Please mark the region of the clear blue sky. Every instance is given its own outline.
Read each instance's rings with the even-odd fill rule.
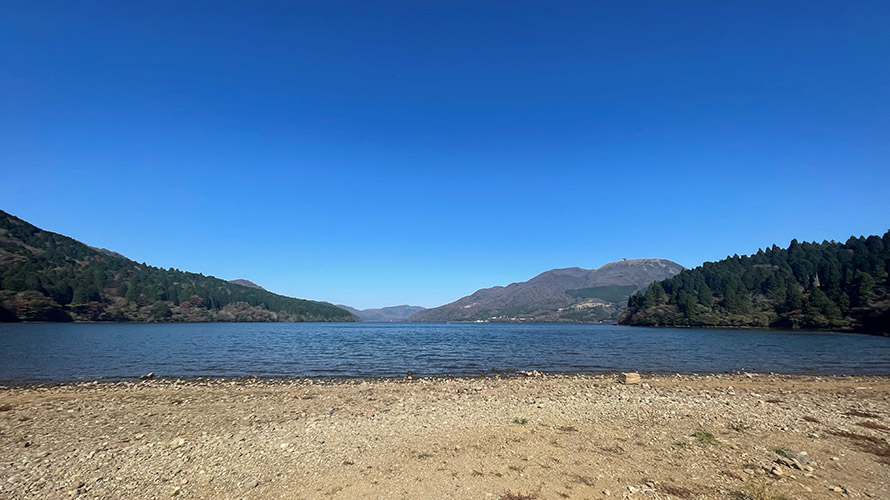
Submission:
[[[884,233],[890,224],[890,1],[594,2],[366,2],[310,1],[180,2],[47,2],[3,1],[0,18],[0,207],[41,227],[120,252],[135,260],[233,279],[246,277],[278,293],[364,307],[407,303],[434,307],[484,287],[524,280],[552,267],[593,267],[621,258],[660,257],[688,267],[792,240],[845,239],[851,235]]]

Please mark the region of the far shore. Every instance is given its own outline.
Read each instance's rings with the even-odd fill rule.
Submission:
[[[262,321],[258,322],[242,321],[183,321],[179,322],[97,321],[72,321],[60,322],[24,321],[0,324],[73,324],[96,325],[150,325],[217,324],[255,324],[259,323],[268,324],[278,323],[283,324],[330,324],[334,323],[355,324],[381,324],[404,323],[431,324],[547,324],[570,325],[607,325],[634,328],[709,330],[744,330],[761,331],[830,333],[881,336],[890,336],[890,332],[873,331],[828,329],[809,329],[728,325],[693,326],[685,325],[631,325],[614,322],[541,321],[519,321],[497,320],[475,321],[432,321],[414,322],[406,320],[400,321]]]

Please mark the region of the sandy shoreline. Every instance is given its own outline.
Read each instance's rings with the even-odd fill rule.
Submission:
[[[549,375],[539,377],[351,380],[259,379],[78,383],[0,388],[0,499],[39,498],[466,498],[505,499],[508,492],[539,498],[752,498],[764,488],[773,499],[890,498],[890,377],[822,377],[775,375],[715,375],[701,376],[644,374],[642,386],[621,386],[614,375]]]

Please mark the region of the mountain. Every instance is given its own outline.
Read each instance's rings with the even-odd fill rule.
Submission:
[[[248,280],[244,279],[237,279],[233,280],[229,280],[229,283],[231,283],[252,288],[261,290],[265,290],[264,288]]]
[[[882,236],[852,237],[845,242],[800,243],[793,239],[786,250],[775,246],[750,256],[732,256],[718,262],[708,262],[694,269],[684,271],[671,279],[651,284],[645,292],[629,297],[627,308],[620,319],[621,324],[653,326],[696,326],[768,327],[842,330],[890,334],[890,230]]]
[[[402,305],[385,307],[381,308],[360,310],[344,305],[338,305],[336,306],[348,311],[359,318],[361,321],[372,322],[392,322],[405,321],[414,314],[425,310],[425,308],[418,306]]]
[[[610,263],[593,270],[578,268],[553,269],[524,282],[483,289],[449,304],[419,312],[411,317],[409,321],[472,321],[483,320],[506,321],[558,321],[593,322],[616,318],[629,295],[647,286],[651,281],[667,279],[685,269],[677,263],[662,259],[636,259]]]
[[[209,321],[355,321],[351,314],[330,304],[282,296],[261,289],[238,285],[210,276],[186,272],[171,268],[167,270],[138,263],[106,250],[93,248],[68,237],[43,230],[0,210],[0,321],[153,321],[176,322]]]
[[[125,256],[117,252],[115,252],[105,248],[95,247],[90,246],[89,248],[90,248],[104,254],[113,256],[115,257],[126,258]]]

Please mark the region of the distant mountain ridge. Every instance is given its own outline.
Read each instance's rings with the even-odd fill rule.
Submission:
[[[416,313],[426,310],[426,308],[418,306],[402,305],[360,310],[349,306],[341,305],[336,306],[348,311],[359,318],[361,321],[372,322],[391,322],[404,321]]]
[[[235,284],[210,276],[173,269],[163,269],[135,262],[109,250],[92,248],[71,238],[43,230],[0,210],[0,321],[171,322],[228,321],[355,321],[354,317],[348,312],[326,303],[287,297],[256,288]]]
[[[646,287],[651,282],[670,278],[685,269],[680,265],[666,259],[635,259],[608,263],[597,269],[566,268],[547,271],[527,281],[483,289],[449,304],[419,312],[411,317],[409,321],[553,321],[596,322],[609,319],[615,319],[631,294]]]

